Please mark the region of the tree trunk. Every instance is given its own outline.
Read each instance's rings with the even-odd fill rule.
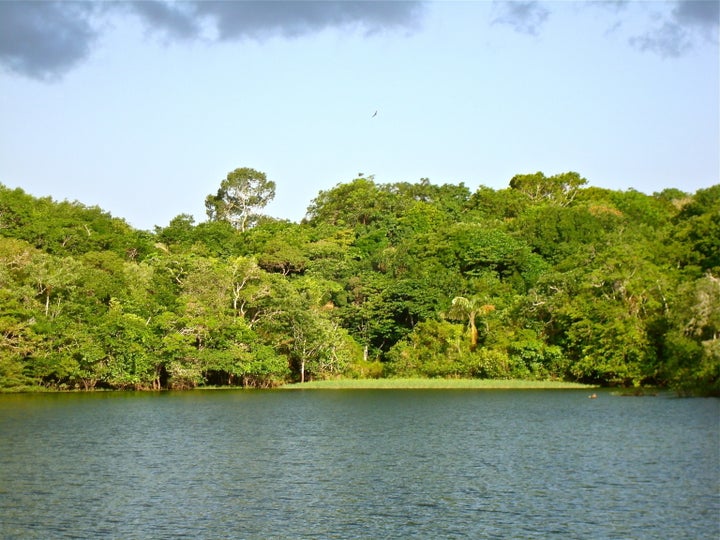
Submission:
[[[476,312],[474,311],[470,313],[469,321],[470,331],[470,350],[475,351],[477,347],[478,337],[478,332],[475,321]]]

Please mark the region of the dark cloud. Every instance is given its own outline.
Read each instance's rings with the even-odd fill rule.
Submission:
[[[664,22],[661,26],[642,35],[630,38],[630,44],[642,51],[654,52],[664,57],[678,57],[682,55],[692,48],[692,41],[688,32],[681,26],[672,22]]]
[[[596,7],[600,7],[612,10],[613,11],[620,11],[626,8],[630,4],[630,0],[589,0],[586,4],[590,6]]]
[[[720,24],[720,0],[677,0],[653,3],[649,3],[626,0],[592,0],[577,5],[583,7],[600,8],[617,15],[618,21],[610,27],[614,31],[621,27],[623,18],[631,7],[640,10],[648,18],[648,30],[629,39],[630,44],[637,49],[657,54],[664,57],[680,57],[701,44],[708,43],[716,47],[718,43],[718,28]],[[495,0],[493,10],[496,15],[492,20],[492,24],[502,24],[510,26],[519,33],[537,35],[551,13],[550,8],[557,6],[551,2]]]
[[[664,57],[679,57],[695,47],[700,42],[708,42],[717,46],[718,36],[718,28],[720,24],[720,3],[716,0],[681,0],[673,3],[674,7],[670,10],[669,14],[662,18],[658,26],[643,34],[630,39],[631,44],[641,50],[656,53]]]
[[[199,35],[200,27],[194,13],[194,3],[171,4],[158,0],[130,2],[115,5],[117,9],[124,9],[136,15],[143,21],[150,31],[164,34],[169,39],[193,39]]]
[[[362,29],[368,34],[400,28],[411,28],[418,22],[422,9],[421,2],[406,2],[344,1],[338,2],[316,1],[290,1],[208,2],[202,1],[194,4],[198,15],[208,17],[214,21],[220,39],[227,40],[247,38],[260,38],[272,35],[281,35],[287,37],[293,37],[322,30],[329,27],[354,26]]]
[[[679,1],[673,11],[673,15],[679,24],[684,24],[702,29],[710,30],[717,29],[720,22],[720,2],[716,0],[687,0],[683,1]]]
[[[87,57],[97,37],[97,33],[91,22],[94,6],[89,3],[49,2],[9,2],[1,1],[0,6],[0,64],[10,71],[39,79],[52,79],[62,75]]]
[[[516,32],[533,35],[537,35],[540,28],[550,14],[549,10],[536,1],[530,1],[526,2],[496,2],[493,9],[499,14],[492,19],[492,24],[505,24],[511,26]]]
[[[370,34],[387,30],[412,29],[419,21],[424,3],[417,1],[199,1],[173,2],[161,0],[149,0],[133,2],[33,2],[0,0],[0,65],[11,72],[42,80],[59,78],[89,55],[100,34],[100,20],[120,15],[133,15],[141,21],[150,33],[160,35],[169,40],[184,40],[199,39],[205,24],[215,31],[217,39],[226,40],[275,36],[295,37],[333,27],[354,27]]]

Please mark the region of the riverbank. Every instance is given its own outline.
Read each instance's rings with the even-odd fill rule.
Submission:
[[[278,388],[287,390],[360,389],[493,389],[584,389],[598,388],[596,386],[570,382],[554,381],[482,379],[435,379],[413,378],[387,378],[385,379],[344,379],[311,381],[303,383],[296,383],[283,385]]]
[[[505,389],[511,390],[532,389],[592,389],[600,386],[571,382],[555,381],[488,379],[453,379],[431,378],[383,378],[381,379],[341,379],[309,381],[302,383],[287,383],[273,388],[281,390],[309,390],[374,389],[480,389],[494,390]],[[152,392],[165,391],[169,389],[111,389],[105,388],[81,389],[77,388],[67,389],[40,387],[20,387],[9,389],[0,389],[0,394],[19,393],[64,393],[141,391]],[[175,391],[239,390],[243,388],[238,386],[198,386],[198,387]]]

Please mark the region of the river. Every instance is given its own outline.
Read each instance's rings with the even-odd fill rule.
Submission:
[[[682,539],[720,538],[720,399],[681,399],[668,395],[649,397],[620,397],[604,391],[591,400],[583,390],[459,390],[227,391],[146,393],[84,393],[0,395],[0,539],[103,538],[134,539],[403,538],[525,538]]]

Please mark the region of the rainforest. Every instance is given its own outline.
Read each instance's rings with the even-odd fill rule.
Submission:
[[[31,194],[0,185],[0,390],[184,389],[221,386],[268,387],[310,380],[418,377],[572,381],[628,388],[668,388],[684,395],[720,395],[720,184],[690,193],[670,188],[651,195],[593,187],[578,173],[516,175],[503,190],[425,180],[382,184],[362,175],[317,194],[300,223],[263,216],[264,206],[274,197],[275,185],[264,173],[246,167],[232,171],[206,200],[207,220],[199,223],[184,213],[152,231],[139,230],[100,208]]]

